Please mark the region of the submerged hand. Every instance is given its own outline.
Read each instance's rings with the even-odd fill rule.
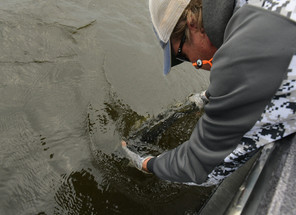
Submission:
[[[125,152],[127,156],[127,157],[136,168],[147,173],[149,173],[148,169],[147,168],[147,164],[148,162],[153,156],[142,157],[139,155],[133,152],[127,148],[127,143],[125,141],[121,141],[121,143],[122,147]]]

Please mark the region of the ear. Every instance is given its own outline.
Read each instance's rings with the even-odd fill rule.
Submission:
[[[191,31],[192,30],[197,30],[197,24],[196,23],[187,21],[187,25],[189,30]]]
[[[198,28],[196,23],[192,22],[191,23],[187,22],[187,25],[190,31],[198,31]],[[200,33],[205,34],[205,32],[204,28],[201,28],[199,29]]]

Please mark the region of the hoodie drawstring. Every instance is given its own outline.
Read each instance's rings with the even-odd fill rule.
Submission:
[[[211,60],[203,60],[199,59],[194,63],[191,64],[194,66],[198,66],[196,67],[200,68],[205,64],[209,64],[211,68],[212,66],[212,59],[214,58],[209,59]]]

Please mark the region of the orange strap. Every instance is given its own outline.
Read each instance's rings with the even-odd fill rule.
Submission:
[[[198,65],[197,62],[191,64],[194,66],[202,67],[202,65],[207,64],[209,64],[212,68],[212,59],[214,58],[209,59],[211,60],[204,60],[200,61],[203,63],[200,65]]]

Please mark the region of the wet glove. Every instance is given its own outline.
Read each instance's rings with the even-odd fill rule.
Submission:
[[[134,166],[141,171],[143,171],[145,173],[149,173],[146,167],[143,170],[143,163],[148,159],[150,159],[154,157],[152,156],[142,157],[139,155],[133,152],[127,148],[127,145],[125,141],[122,141],[121,144],[124,151],[127,157],[131,162],[133,166]]]
[[[202,91],[204,92],[194,94],[194,95],[189,96],[188,100],[189,98],[189,102],[190,101],[196,104],[197,107],[201,109],[205,106],[204,105],[208,103],[208,98],[206,96],[206,91]]]

